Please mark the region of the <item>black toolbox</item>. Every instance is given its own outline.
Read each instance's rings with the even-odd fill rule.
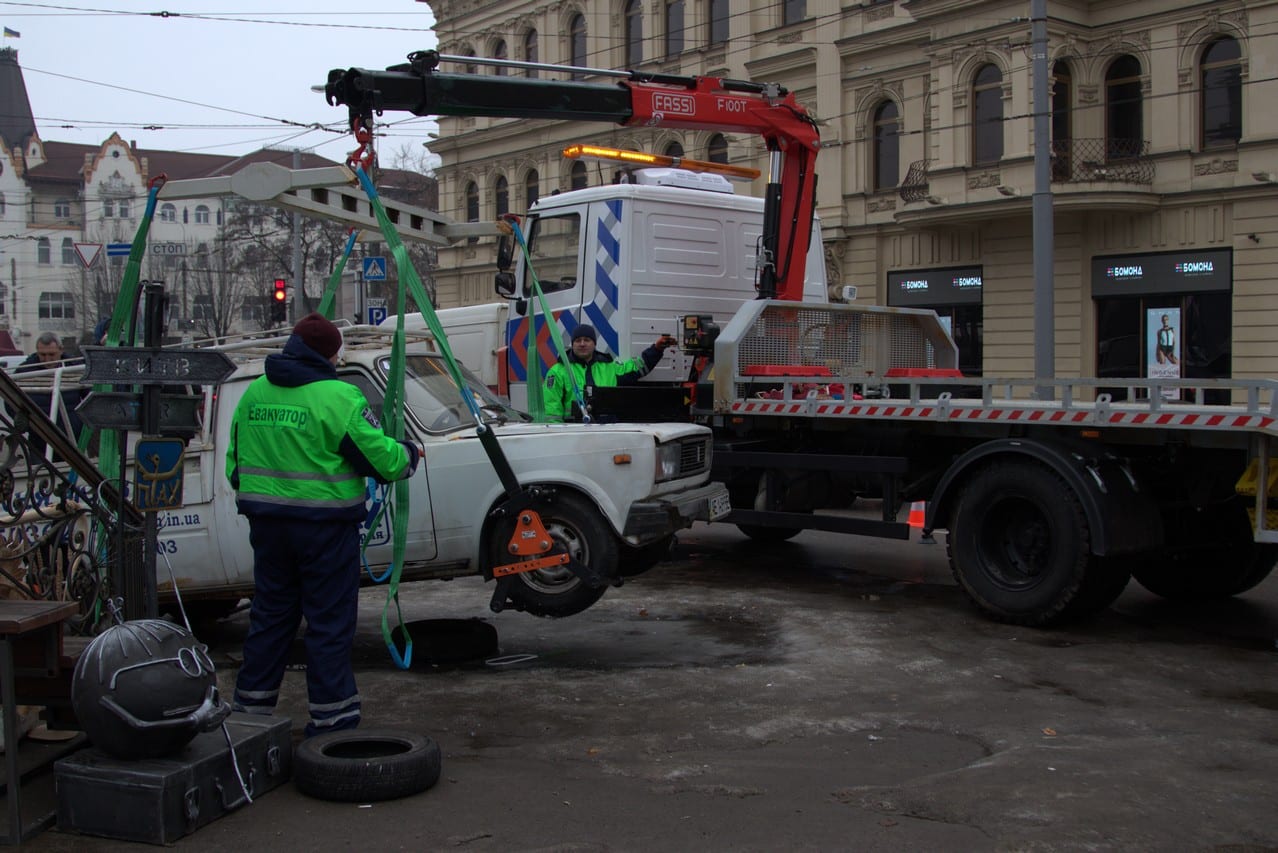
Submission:
[[[252,799],[287,781],[291,770],[291,722],[285,717],[232,713],[224,723],[234,749],[235,763],[221,728],[197,735],[181,752],[166,758],[130,761],[117,759],[96,748],[88,748],[55,763],[59,830],[131,841],[168,844],[248,802],[240,785],[240,776]]]

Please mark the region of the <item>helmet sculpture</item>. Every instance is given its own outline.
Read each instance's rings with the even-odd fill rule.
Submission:
[[[214,667],[205,647],[184,628],[165,621],[148,619],[127,622],[108,629],[92,641],[77,661],[72,683],[72,703],[81,726],[95,745],[120,759],[158,758],[178,752],[199,733],[217,728],[230,712],[230,706],[219,698]]]

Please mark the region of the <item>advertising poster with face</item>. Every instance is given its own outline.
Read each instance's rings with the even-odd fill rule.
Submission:
[[[1146,360],[1148,378],[1181,378],[1181,369],[1180,326],[1181,316],[1179,308],[1151,308],[1146,311],[1147,347]],[[1164,389],[1163,396],[1169,398],[1179,398],[1179,392],[1175,389]]]

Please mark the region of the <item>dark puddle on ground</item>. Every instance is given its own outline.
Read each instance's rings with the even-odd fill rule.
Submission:
[[[408,626],[415,645],[410,670],[423,672],[444,669],[488,670],[496,672],[546,668],[579,670],[757,665],[783,660],[775,620],[726,609],[693,615],[616,617],[615,612],[589,619],[579,615],[575,624],[555,622],[549,630],[544,621],[530,620],[525,624],[503,626],[500,633],[481,619],[465,631],[449,625],[433,638],[428,619]],[[363,634],[357,637],[353,655],[357,671],[396,668],[380,637]],[[462,620],[435,620],[457,623]]]

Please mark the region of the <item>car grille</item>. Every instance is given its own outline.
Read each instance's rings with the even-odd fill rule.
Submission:
[[[709,468],[711,438],[686,439],[681,442],[680,455],[679,476],[684,477],[702,473]]]

